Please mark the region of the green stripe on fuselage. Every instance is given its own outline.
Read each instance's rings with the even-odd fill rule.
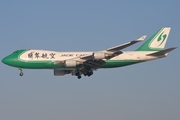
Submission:
[[[104,61],[106,62],[104,65],[103,64],[101,68],[110,68],[121,67],[134,64],[142,62],[143,62],[145,61],[133,60],[108,60]]]
[[[57,65],[55,65],[53,61],[30,61],[32,62],[24,61],[17,61],[14,63],[14,67],[24,68],[33,69],[55,69],[62,68],[66,68],[68,67]],[[144,62],[143,61],[131,60],[109,60],[105,61],[106,63],[99,68],[112,68],[125,66],[138,63],[140,62]],[[79,68],[77,67],[69,67],[72,68]]]

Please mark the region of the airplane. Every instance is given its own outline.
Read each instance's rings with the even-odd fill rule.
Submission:
[[[62,52],[43,50],[26,49],[22,50],[17,50],[11,54],[2,59],[3,63],[13,67],[19,68],[20,72],[20,76],[24,76],[23,75],[22,69],[52,69],[54,72],[54,76],[63,76],[67,74],[70,74],[77,77],[79,80],[82,76],[80,75],[89,76],[93,75],[93,71],[94,71],[101,68],[113,68],[126,66],[157,59],[165,57],[169,54],[168,53],[177,48],[178,47],[173,47],[166,49],[164,49],[167,40],[171,29],[170,27],[164,27],[159,30],[151,37],[141,46],[136,50],[134,51],[123,51],[121,50],[125,48],[142,41],[146,38],[146,34],[141,37],[135,40],[113,47],[104,50],[92,52]]]

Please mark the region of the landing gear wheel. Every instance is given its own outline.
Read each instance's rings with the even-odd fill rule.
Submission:
[[[23,72],[22,72],[18,75],[23,76]]]
[[[91,71],[89,71],[87,75],[88,75],[89,78],[92,74],[93,76],[93,72]]]
[[[78,76],[78,79],[81,79],[81,76]]]

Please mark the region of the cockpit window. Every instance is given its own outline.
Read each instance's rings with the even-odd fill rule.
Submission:
[[[17,50],[12,53],[13,54],[18,54],[22,52],[28,50],[26,49],[20,49],[22,50]]]
[[[16,53],[18,53],[18,51],[14,51],[13,54]]]

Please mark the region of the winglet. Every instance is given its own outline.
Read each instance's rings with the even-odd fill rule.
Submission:
[[[137,39],[136,41],[143,41],[146,37],[146,35],[143,35],[143,36]]]

